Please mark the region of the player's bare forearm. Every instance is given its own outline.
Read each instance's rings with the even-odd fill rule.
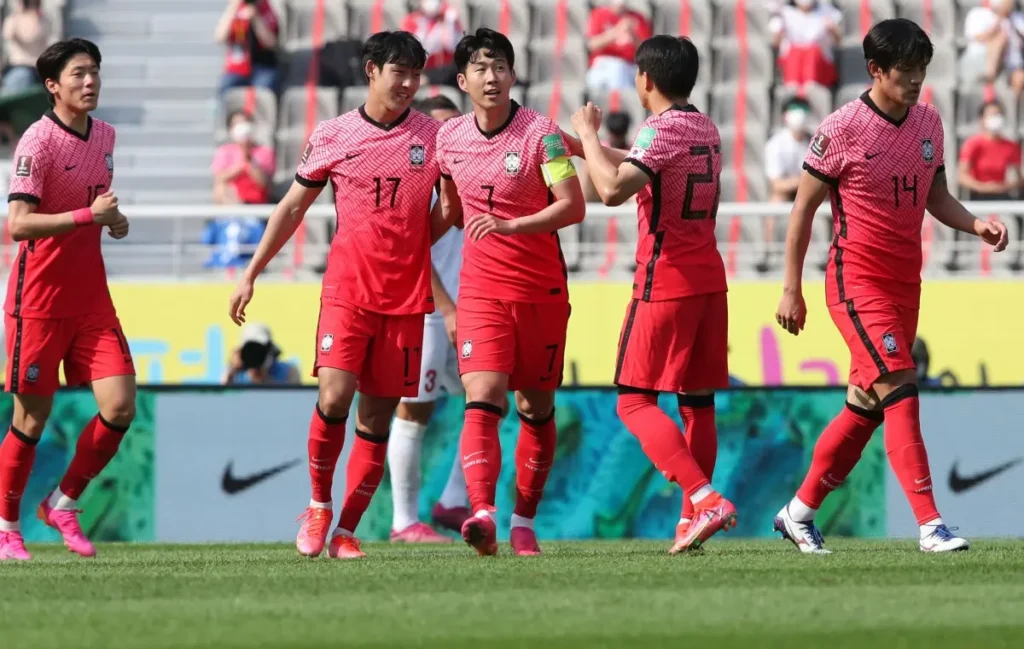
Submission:
[[[443,315],[447,315],[455,311],[455,302],[447,292],[435,267],[431,264],[431,284],[435,307],[438,312]]]
[[[245,272],[245,279],[252,283],[280,251],[295,232],[302,221],[306,212],[318,196],[322,188],[308,188],[295,181],[286,195],[277,205],[270,216],[266,229]]]
[[[435,203],[431,212],[431,244],[435,243],[446,234],[453,224],[453,221],[448,220],[441,200],[437,200]]]
[[[8,208],[8,226],[11,237],[15,241],[35,240],[54,236],[74,230],[76,226],[74,220],[72,212],[53,214],[33,213],[36,206],[24,201],[11,201]]]
[[[585,216],[586,204],[578,179],[574,177],[563,181],[551,187],[555,200],[551,205],[533,215],[517,218],[511,221],[512,233],[521,234],[552,233],[564,228],[582,222]]]
[[[592,182],[603,203],[608,206],[618,206],[639,192],[651,179],[644,171],[630,164],[624,164],[626,155],[619,159],[618,151],[601,146],[596,133],[592,132],[581,138]]]
[[[830,187],[825,183],[804,170],[801,176],[796,198],[791,209],[787,231],[785,253],[784,291],[795,292],[802,290],[802,272],[810,240],[813,221],[815,214],[828,193]]]
[[[561,133],[568,146],[570,154],[574,156],[586,159],[586,153],[580,139],[563,131]],[[618,167],[625,159],[630,154],[628,150],[618,149],[602,145],[601,147],[606,156],[610,159],[614,166]]]
[[[934,178],[928,196],[927,209],[939,222],[953,229],[972,234],[977,234],[975,223],[977,219],[954,197],[949,193],[946,178],[944,171],[939,171]]]
[[[463,222],[463,205],[459,196],[456,184],[452,180],[442,177],[439,203],[442,207],[443,217],[446,222],[457,225]]]

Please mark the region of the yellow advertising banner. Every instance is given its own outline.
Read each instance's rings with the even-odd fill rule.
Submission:
[[[222,378],[229,353],[239,342],[239,331],[227,316],[231,284],[150,284],[116,283],[110,288],[132,349],[141,383],[218,383]],[[930,374],[949,384],[972,385],[1024,385],[1024,282],[981,281],[925,283],[919,332],[931,352]],[[734,283],[730,290],[730,369],[735,382],[750,385],[833,385],[845,383],[849,365],[848,351],[825,310],[823,285],[815,282],[804,287],[809,309],[807,328],[796,338],[777,327],[773,317],[782,286],[776,282]],[[566,380],[584,385],[609,385],[613,377],[618,337],[631,290],[627,283],[576,283],[570,288],[573,307],[566,358]],[[297,361],[307,382],[315,351],[319,285],[259,283],[248,311],[249,320],[267,323],[286,358]]]

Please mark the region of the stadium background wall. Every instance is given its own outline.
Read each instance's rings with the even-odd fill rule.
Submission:
[[[94,539],[106,541],[292,541],[292,521],[304,504],[309,482],[305,465],[305,430],[316,393],[311,389],[233,389],[152,387],[140,389],[138,417],[117,456],[82,498],[84,528]],[[615,414],[615,391],[604,388],[564,389],[557,397],[558,454],[537,523],[541,538],[661,538],[672,532],[679,512],[681,494],[650,466],[633,437],[622,427]],[[1016,512],[1024,511],[1024,435],[1004,424],[1024,420],[1024,390],[948,390],[926,393],[921,406],[936,490],[946,517],[973,535],[1024,536],[1024,520]],[[720,451],[714,483],[734,500],[741,511],[739,528],[730,536],[769,537],[772,516],[795,490],[809,462],[815,439],[843,401],[842,389],[752,389],[721,392],[717,398]],[[917,534],[909,511],[888,469],[879,432],[847,483],[828,500],[818,519],[827,535],[874,537]],[[78,432],[95,411],[95,402],[87,391],[61,391],[37,454],[37,465],[28,487],[22,519],[28,541],[58,540],[32,515],[34,506],[56,484],[74,448]],[[425,439],[421,511],[425,518],[442,488],[454,456],[463,408],[461,399],[442,400]],[[358,531],[364,539],[387,539],[391,516],[390,484],[387,477]],[[510,513],[514,490],[512,458],[518,425],[513,417],[501,426],[505,465],[498,491],[500,512]],[[965,490],[962,485],[993,469],[1003,467],[997,474]],[[339,468],[334,492],[339,501],[344,488],[344,470]],[[243,489],[238,488],[250,478],[270,470],[274,474]],[[9,395],[0,402],[8,424],[12,408]],[[677,417],[673,399],[665,396],[663,408]],[[498,517],[504,529],[508,516]]]

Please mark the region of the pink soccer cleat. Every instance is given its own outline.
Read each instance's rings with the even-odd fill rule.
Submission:
[[[432,510],[432,520],[439,526],[457,532],[461,532],[462,527],[466,520],[470,518],[472,514],[468,507],[458,507],[450,508],[444,507],[441,503],[437,503]]]
[[[309,557],[318,557],[324,550],[333,515],[331,510],[317,507],[308,507],[305,511],[297,520],[302,522],[296,541],[296,546],[299,553]]]
[[[511,528],[510,541],[513,551],[516,556],[537,556],[541,555],[541,550],[538,544],[535,532],[531,528],[518,526]]]
[[[343,534],[337,534],[331,539],[328,551],[328,557],[338,559],[358,559],[363,558],[367,555],[360,550],[361,542],[356,537]]]
[[[392,530],[390,534],[391,543],[424,544],[449,544],[453,543],[453,539],[437,532],[428,524],[421,522],[416,522],[399,531]]]
[[[675,531],[675,538],[674,542],[679,543],[685,536],[689,528],[690,520],[685,522],[677,523]]]
[[[716,533],[723,530],[727,531],[736,525],[737,513],[734,505],[719,494],[715,493],[698,503],[693,517],[684,535],[676,540],[675,545],[669,550],[672,555],[688,550],[695,550],[700,548],[703,543]]]
[[[474,516],[466,520],[462,527],[461,532],[463,539],[482,556],[498,555],[498,545],[496,535],[496,525],[490,516],[478,517]]]
[[[67,548],[72,552],[82,557],[93,557],[97,554],[95,548],[85,535],[78,520],[78,515],[82,510],[58,510],[49,506],[49,496],[40,503],[38,510],[38,516],[40,520],[60,533]]]
[[[9,560],[27,561],[32,558],[26,549],[22,535],[19,531],[12,531],[10,532],[0,532],[0,561]]]

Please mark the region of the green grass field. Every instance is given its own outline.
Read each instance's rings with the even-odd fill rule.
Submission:
[[[670,557],[663,542],[547,543],[541,558],[477,558],[464,546],[417,548],[368,545],[369,558],[359,563],[301,559],[290,546],[102,546],[97,560],[76,559],[57,547],[31,547],[37,558],[29,564],[0,564],[0,647],[18,649],[265,647],[291,649],[338,646],[387,647],[529,647],[694,647],[866,649],[927,647],[984,649],[1024,647],[1024,542],[978,541],[970,552],[953,555],[921,555],[913,542],[835,540],[829,557],[802,556],[782,541],[714,541],[700,554]]]

